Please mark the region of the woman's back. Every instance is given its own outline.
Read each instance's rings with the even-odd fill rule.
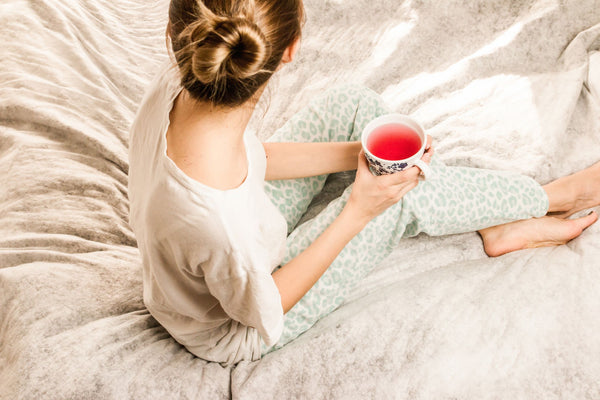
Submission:
[[[172,69],[161,71],[146,95],[131,130],[129,195],[130,199],[130,223],[135,233],[143,260],[144,280],[144,301],[150,312],[176,339],[193,353],[205,359],[222,362],[231,362],[260,357],[260,338],[279,337],[283,316],[279,294],[270,273],[281,262],[287,229],[285,221],[263,192],[265,163],[263,147],[252,133],[244,135],[244,150],[247,155],[247,176],[240,185],[230,190],[219,190],[196,181],[182,171],[166,154],[166,138],[173,101],[181,89],[177,83],[177,75]]]
[[[253,110],[248,110],[248,117],[237,110],[229,110],[225,113],[217,112],[210,103],[201,103],[191,100],[186,91],[182,91],[175,100],[169,118],[170,122],[166,133],[167,155],[183,172],[191,178],[215,189],[226,190],[238,187],[246,178],[248,171],[248,165],[243,134],[247,121]]]

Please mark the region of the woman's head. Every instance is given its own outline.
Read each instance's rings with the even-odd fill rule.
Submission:
[[[182,85],[194,99],[209,102],[218,106],[234,107],[242,104],[254,96],[258,89],[265,84],[278,67],[286,50],[300,37],[303,14],[302,0],[171,0],[169,11],[169,26],[167,32],[181,75]]]

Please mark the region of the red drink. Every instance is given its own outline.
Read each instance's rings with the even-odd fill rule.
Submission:
[[[420,149],[422,144],[420,137],[417,132],[406,126],[392,123],[384,125],[372,131],[367,140],[367,147],[371,154],[379,158],[387,160],[402,160],[410,157],[417,153]]]

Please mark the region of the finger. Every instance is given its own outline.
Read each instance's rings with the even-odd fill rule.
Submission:
[[[431,148],[432,144],[432,137],[429,135],[425,135],[427,136],[425,149],[426,151],[430,149],[428,148]]]
[[[434,152],[433,148],[431,148],[425,152],[421,158],[426,164],[429,164],[431,160],[434,153]]]
[[[435,149],[432,147],[430,147],[427,149],[426,150],[421,158],[424,162],[428,164],[431,160],[432,157],[435,152]]]
[[[413,180],[417,180],[420,173],[421,172],[419,168],[415,166],[413,166],[405,170],[386,175],[382,175],[381,178],[385,180],[387,185],[397,185],[405,183]]]
[[[365,155],[363,150],[361,150],[358,155],[358,160],[357,171],[358,174],[360,170],[361,171],[368,170],[369,168],[368,162]]]
[[[421,169],[416,166],[414,166],[403,172],[406,172],[405,181],[417,181],[420,174],[421,174]]]
[[[418,180],[414,180],[408,182],[400,188],[399,187],[398,196],[401,198],[413,189],[418,186]]]

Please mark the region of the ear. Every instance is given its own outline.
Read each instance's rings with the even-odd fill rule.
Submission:
[[[283,54],[281,63],[287,63],[292,62],[300,46],[300,37],[297,37],[291,45],[286,48]]]

